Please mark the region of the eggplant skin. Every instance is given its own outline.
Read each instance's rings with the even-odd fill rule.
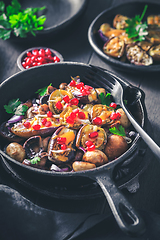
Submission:
[[[151,56],[139,46],[136,44],[128,44],[126,47],[126,51],[127,59],[133,64],[141,66],[143,65],[144,66],[148,66],[152,64],[153,64],[153,60]]]

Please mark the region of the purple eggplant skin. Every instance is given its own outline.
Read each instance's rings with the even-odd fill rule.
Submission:
[[[23,139],[23,138],[16,135],[10,131],[10,127],[11,128],[7,121],[5,122],[3,122],[0,127],[0,135],[4,138],[10,142],[16,142],[18,143],[22,141]]]
[[[153,64],[153,58],[145,51],[139,46],[137,44],[133,43],[126,45],[126,55],[128,60],[133,64],[141,66],[148,66],[152,64]]]
[[[74,130],[69,129],[64,126],[61,126],[56,130],[52,136],[48,145],[48,159],[53,162],[57,164],[68,162],[74,159],[75,157],[76,152],[75,148],[76,144],[76,131]],[[61,154],[57,153],[53,156],[52,151],[55,150],[60,150],[60,147],[58,143],[57,145],[57,137],[61,137],[60,133],[61,133],[62,130],[64,130],[67,129],[74,132],[75,136],[74,140],[68,144],[71,150],[65,151],[65,156]]]
[[[108,41],[110,39],[104,35],[102,31],[102,29],[101,31],[99,28],[98,33],[101,39],[104,43]]]
[[[23,147],[25,150],[26,154],[29,159],[31,159],[35,156],[42,152],[43,150],[43,145],[41,136],[34,136],[32,137],[31,137],[24,142]]]

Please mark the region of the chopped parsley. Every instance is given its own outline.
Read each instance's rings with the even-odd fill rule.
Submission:
[[[30,164],[38,164],[36,163],[40,162],[41,158],[40,160],[40,157],[35,157],[32,159],[26,159],[28,160],[32,163]]]
[[[99,97],[101,101],[102,104],[108,106],[110,105],[112,101],[111,100],[111,94],[109,93],[106,94],[106,97],[102,91],[99,95]]]
[[[48,86],[44,87],[40,89],[39,89],[35,92],[41,96],[44,96],[47,92]],[[51,86],[53,84],[51,83],[49,86]]]
[[[132,38],[134,42],[141,41],[145,40],[145,36],[149,34],[148,33],[147,30],[148,26],[146,22],[142,23],[142,20],[146,12],[148,5],[145,5],[144,9],[141,16],[140,15],[136,15],[134,18],[128,19],[127,18],[126,22],[128,26],[125,29],[126,33],[127,33],[129,38]]]
[[[114,127],[109,129],[110,132],[114,134],[122,136],[126,136],[125,129],[120,125],[119,124],[119,128]]]
[[[4,105],[4,109],[5,109],[7,113],[15,115],[25,115],[26,112],[28,108],[28,106],[22,104],[20,100],[18,99],[14,99],[9,101],[8,105]]]

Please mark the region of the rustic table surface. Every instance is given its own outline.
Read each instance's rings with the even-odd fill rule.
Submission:
[[[89,26],[94,18],[103,10],[120,2],[115,0],[89,0],[84,13],[73,23],[58,37],[48,37],[38,42],[16,42],[8,40],[6,41],[0,40],[0,83],[12,75],[20,71],[16,62],[18,57],[21,52],[28,48],[41,45],[42,46],[46,46],[58,50],[63,56],[65,61],[81,62],[102,67],[113,72],[129,82],[133,85],[138,87],[144,91],[145,95],[145,103],[148,116],[148,131],[159,146],[160,146],[160,127],[159,123],[160,115],[159,93],[160,89],[159,72],[151,73],[127,72],[118,70],[101,60],[91,47],[88,41],[87,34]],[[64,211],[68,208],[68,211],[76,212],[79,210],[82,212],[92,212],[104,213],[109,211],[105,196],[97,199],[81,200],[64,200],[66,201],[47,197],[43,195],[35,193],[29,189],[23,186],[14,179],[4,169],[0,164],[0,183],[7,185],[20,192],[24,196],[41,206],[59,211]],[[160,163],[150,151],[145,156],[147,163],[149,157],[149,163],[143,173],[138,176],[139,187],[135,193],[131,193],[126,189],[122,189],[122,192],[128,200],[135,208],[160,214]]]

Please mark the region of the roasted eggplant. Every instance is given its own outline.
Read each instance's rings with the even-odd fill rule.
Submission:
[[[87,124],[88,125],[82,126],[77,135],[76,146],[77,148],[81,149],[81,148],[86,150],[90,149],[91,151],[90,147],[101,150],[104,149],[105,146],[107,142],[107,135],[104,129],[95,125],[91,125]]]
[[[149,65],[153,64],[153,60],[151,56],[139,46],[136,44],[128,44],[126,48],[126,52],[127,58],[128,59],[130,63],[137,65],[149,66]]]
[[[114,37],[110,39],[104,44],[103,49],[104,53],[108,55],[109,56],[117,58],[119,58],[123,56],[125,48],[125,44],[124,40],[120,39],[122,38],[116,37]]]
[[[152,26],[156,26],[160,27],[160,15],[151,15],[147,17],[147,24]]]
[[[117,29],[125,29],[128,25],[126,22],[126,20],[130,19],[129,18],[120,14],[118,14],[114,17],[113,22],[113,27]]]
[[[114,109],[105,105],[101,104],[98,104],[94,105],[91,111],[91,118],[93,123],[93,120],[97,117],[101,118],[102,122],[100,125],[109,125],[113,123],[113,120],[110,119],[110,114],[111,116],[112,112],[114,112]]]
[[[152,47],[151,48],[149,51],[150,56],[152,57],[154,61],[160,61],[160,44],[158,45],[156,45]]]
[[[60,126],[52,136],[48,146],[48,159],[53,162],[58,164],[60,163],[69,161],[74,159],[75,153],[76,132],[76,131],[73,130],[65,127],[66,126],[62,126],[61,128]]]

